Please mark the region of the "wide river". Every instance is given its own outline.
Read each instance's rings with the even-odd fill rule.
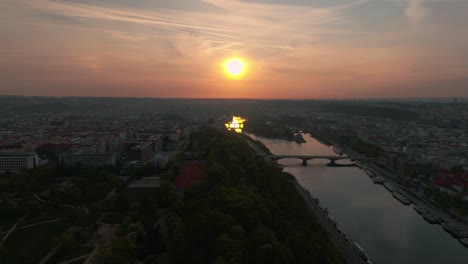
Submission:
[[[287,166],[285,170],[295,175],[297,181],[313,195],[319,199],[321,204],[329,209],[331,215],[335,216],[341,229],[352,239],[358,242],[366,251],[369,256],[375,263],[382,264],[428,263],[468,264],[468,248],[463,247],[461,243],[443,230],[440,225],[432,225],[428,223],[409,206],[405,206],[398,201],[381,185],[374,185],[366,174],[360,169],[356,167],[326,167],[326,160],[319,160],[309,161],[307,167],[303,167],[300,160],[287,159],[279,162]],[[331,148],[319,142],[308,134],[303,134],[304,138],[307,142],[303,144],[281,140],[268,139],[251,135],[263,143],[275,154],[336,155]]]

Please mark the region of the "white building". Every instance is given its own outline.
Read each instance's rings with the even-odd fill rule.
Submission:
[[[34,152],[27,152],[23,150],[19,149],[14,149],[10,150],[0,150],[0,173],[4,173],[8,171],[13,172],[19,172],[26,169],[30,169],[35,167],[39,165],[39,159],[38,155]]]

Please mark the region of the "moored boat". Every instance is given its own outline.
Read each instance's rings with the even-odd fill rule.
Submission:
[[[426,210],[415,205],[414,207],[413,207],[416,212],[421,215],[422,214],[426,213]]]
[[[387,182],[386,181],[383,185],[388,191],[393,192],[394,190],[393,186]]]
[[[367,169],[365,169],[365,173],[371,178],[375,178],[376,176],[371,170]]]
[[[428,212],[425,212],[421,215],[423,215],[423,219],[432,224],[439,224],[440,222],[440,221],[438,217],[433,215]]]
[[[352,241],[352,243],[354,246],[354,247],[362,259],[367,260],[368,260],[368,257],[365,251],[356,241]]]
[[[303,138],[302,134],[298,133],[299,134],[295,134],[293,137],[293,138],[295,142],[300,144],[305,143],[306,143],[305,139]]]
[[[360,163],[362,162],[356,161],[355,164],[357,167],[362,169],[363,167],[364,166]]]
[[[459,228],[453,225],[447,223],[443,223],[445,224],[442,224],[442,228],[447,232],[451,234],[453,236],[457,238],[461,238],[466,236],[466,234]]]
[[[323,212],[327,215],[329,214],[329,212],[327,208],[325,207],[323,207],[321,208]]]
[[[468,238],[461,238],[463,239],[459,239],[460,243],[461,243],[466,247],[468,247]]]
[[[395,198],[403,204],[406,205],[410,205],[411,203],[411,201],[410,201],[402,194],[398,192],[393,192],[393,194],[392,194],[394,198]]]
[[[338,155],[342,156],[344,154],[342,150],[339,148],[335,146],[332,147],[333,152],[334,152]]]
[[[380,178],[380,177],[376,177],[371,179],[374,184],[382,184],[384,183],[383,179]]]

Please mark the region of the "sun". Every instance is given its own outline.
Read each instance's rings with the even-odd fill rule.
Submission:
[[[242,59],[238,58],[231,58],[224,63],[224,69],[227,75],[231,77],[239,77],[243,75],[245,71],[246,65],[246,64]]]

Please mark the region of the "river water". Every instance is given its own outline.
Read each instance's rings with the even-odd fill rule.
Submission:
[[[304,167],[301,160],[287,159],[279,162],[286,166],[285,171],[292,173],[300,184],[314,196],[319,198],[321,205],[327,207],[332,215],[337,219],[339,225],[349,238],[358,242],[366,251],[369,256],[375,263],[382,264],[429,263],[468,264],[468,250],[457,240],[443,230],[440,225],[432,225],[428,223],[409,206],[405,206],[395,199],[383,186],[373,184],[369,177],[360,169],[356,167],[327,167],[328,160],[316,160],[308,161],[308,166]],[[303,144],[281,140],[268,139],[249,135],[259,140],[269,148],[272,153],[276,154],[331,155],[336,155],[330,147],[319,142],[308,134],[302,134],[307,142]]]

